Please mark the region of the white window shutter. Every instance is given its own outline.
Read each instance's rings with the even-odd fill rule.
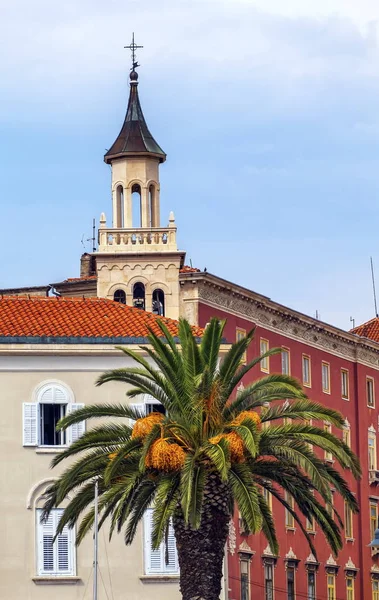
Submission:
[[[72,443],[79,439],[85,431],[85,421],[81,421],[72,425],[68,428],[68,444]],[[67,405],[67,412],[70,413],[75,412],[75,411],[84,407],[84,403],[72,403]]]
[[[54,577],[75,575],[74,551],[74,546],[73,531],[66,526],[53,544],[53,539],[60,519],[63,513],[63,509],[53,509],[46,521],[41,523],[41,510],[37,510],[37,525],[38,555],[37,570],[39,576],[49,576]]]
[[[145,513],[144,524],[144,541],[145,563],[145,570],[146,574],[161,573],[163,572],[163,564],[162,558],[164,558],[162,555],[162,548],[155,550],[152,549],[151,532],[152,534],[152,517],[153,513],[152,509],[148,509]]]
[[[165,562],[165,542],[163,542],[164,560],[164,566],[166,572],[174,573],[178,573],[178,560],[177,553],[175,535],[173,526],[171,521],[170,523],[168,533],[167,546],[169,563],[167,565]]]
[[[170,521],[167,543],[168,557],[169,561],[166,565],[166,544],[164,539],[157,550],[153,550],[152,545],[151,536],[153,525],[152,521],[153,511],[152,509],[148,509],[145,513],[144,520],[144,544],[145,566],[145,574],[163,574],[167,573],[174,574],[179,574],[178,560],[175,537],[172,523]]]
[[[143,403],[139,403],[135,404],[133,403],[129,405],[129,407],[139,411],[143,414],[145,414],[145,404]],[[131,419],[129,419],[129,426],[132,427],[134,426],[135,420]]]
[[[38,443],[38,403],[23,403],[23,446],[36,446]]]

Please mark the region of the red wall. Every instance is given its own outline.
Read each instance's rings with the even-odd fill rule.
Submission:
[[[348,471],[343,473],[360,504],[360,514],[353,517],[353,541],[346,541],[336,561],[340,568],[336,578],[336,599],[346,598],[345,565],[350,558],[359,570],[355,582],[355,600],[367,600],[372,597],[370,568],[378,562],[367,545],[370,541],[369,497],[379,495],[379,489],[369,485],[368,470],[368,428],[372,425],[378,430],[378,408],[367,408],[366,393],[366,375],[373,376],[378,393],[377,406],[379,402],[379,374],[376,370],[314,347],[302,341],[289,338],[284,335],[270,331],[258,326],[254,340],[248,351],[248,360],[259,354],[260,337],[267,339],[271,348],[284,346],[290,350],[290,374],[302,380],[302,353],[311,356],[311,388],[305,388],[310,398],[339,410],[351,425],[351,447],[360,458],[363,474],[361,482],[357,483]],[[299,528],[295,531],[286,531],[284,508],[273,499],[273,507],[280,548],[280,552],[274,572],[275,600],[283,600],[287,598],[286,586],[285,555],[291,548],[300,561],[296,573],[296,593],[298,598],[307,598],[306,568],[304,564],[310,552],[307,542]],[[238,522],[236,520],[237,546],[235,555],[228,554],[230,599],[240,599],[238,546],[245,539],[255,553],[251,563],[251,598],[264,598],[264,578],[262,554],[268,543],[262,535],[245,537],[239,534]],[[222,311],[199,304],[199,325],[203,326],[214,316],[227,319],[225,335],[228,342],[236,341],[236,328],[251,330],[252,322]],[[320,530],[317,526],[314,541],[317,551],[317,557],[320,564],[316,578],[316,594],[318,599],[327,598],[327,589],[325,564],[331,553]],[[321,364],[323,360],[330,364],[331,394],[322,392]],[[349,401],[341,398],[341,368],[349,370]],[[270,373],[281,372],[281,354],[270,358]],[[343,519],[344,508],[342,499],[334,493],[334,506]],[[246,377],[245,385],[255,378],[266,375],[257,367]],[[338,436],[343,435],[339,430],[335,430]]]

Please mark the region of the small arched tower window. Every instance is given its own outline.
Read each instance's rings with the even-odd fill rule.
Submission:
[[[159,209],[157,201],[157,195],[155,185],[151,184],[149,187],[149,197],[150,219],[150,226],[154,228],[155,227],[159,227]]]
[[[139,184],[134,184],[132,187],[132,227],[134,228],[138,227],[142,227],[143,223],[142,222],[143,218],[142,217],[142,197],[141,188]]]
[[[142,282],[138,282],[134,284],[133,289],[133,306],[137,308],[139,308],[145,310],[145,287]]]
[[[119,289],[115,291],[114,296],[114,301],[122,304],[126,304],[126,294],[124,290],[120,289]]]
[[[116,194],[116,206],[117,210],[116,221],[117,219],[116,225],[119,229],[124,227],[124,194],[123,187],[124,186],[120,185],[117,187]]]
[[[158,315],[163,316],[165,315],[165,305],[164,292],[160,289],[156,289],[153,291],[152,300],[152,311],[153,313]]]

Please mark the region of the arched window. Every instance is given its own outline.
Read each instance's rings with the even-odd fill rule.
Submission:
[[[149,226],[152,227],[159,227],[159,217],[157,213],[156,198],[156,193],[155,186],[150,184],[149,189],[149,197],[150,217],[150,221]]]
[[[138,282],[134,284],[133,289],[133,306],[137,308],[139,308],[145,310],[145,287],[142,282]]]
[[[120,184],[117,188],[116,193],[116,197],[117,217],[117,221],[116,225],[119,229],[124,227],[124,195],[123,188]]]
[[[141,188],[139,184],[134,184],[132,187],[132,227],[134,228],[142,226],[142,199]]]
[[[64,446],[70,444],[81,436],[84,431],[84,422],[73,425],[65,431],[56,431],[56,426],[59,420],[67,414],[79,409],[85,405],[74,403],[73,393],[66,387],[60,383],[52,382],[43,384],[37,389],[34,402],[27,402],[23,403],[23,446]]]
[[[165,315],[165,305],[164,292],[160,289],[156,289],[153,291],[152,300],[152,311],[153,313],[158,315],[163,316]]]
[[[126,304],[126,294],[124,290],[120,289],[119,289],[115,291],[114,296],[114,301],[122,304]]]

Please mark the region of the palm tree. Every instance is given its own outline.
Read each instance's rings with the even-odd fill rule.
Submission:
[[[314,555],[315,550],[300,515],[318,522],[334,554],[341,548],[341,517],[330,515],[326,507],[331,501],[330,486],[338,491],[353,511],[358,511],[357,502],[339,471],[319,457],[325,452],[331,453],[340,467],[350,469],[356,478],[360,473],[359,462],[347,445],[321,427],[309,424],[310,419],[342,428],[344,421],[340,414],[307,398],[299,382],[290,376],[279,374],[268,375],[241,389],[240,382],[261,360],[281,351],[274,349],[243,366],[245,354],[253,338],[254,331],[230,347],[220,361],[225,323],[213,318],[199,343],[187,321],[179,322],[179,343],[170,334],[164,323],[160,322],[162,338],[150,332],[148,346],[143,347],[146,358],[128,348],[121,348],[125,355],[133,358],[138,366],[106,372],[98,379],[97,386],[116,380],[129,385],[126,394],[130,399],[148,393],[163,405],[166,414],[156,413],[146,416],[127,404],[88,406],[65,417],[59,424],[60,430],[85,419],[112,418],[114,422],[104,421],[89,430],[53,461],[54,466],[69,457],[81,455],[49,489],[44,515],[70,496],[58,529],[78,523],[77,544],[94,525],[94,481],[98,479],[99,493],[100,526],[108,519],[111,532],[124,530],[126,544],[132,544],[138,526],[146,510],[153,506],[152,544],[157,548],[167,534],[169,523],[173,522],[180,569],[180,586],[183,599],[219,600],[224,552],[230,520],[237,505],[246,533],[264,532],[273,553],[279,552],[273,517],[263,491],[269,491],[291,514],[306,537]]]

